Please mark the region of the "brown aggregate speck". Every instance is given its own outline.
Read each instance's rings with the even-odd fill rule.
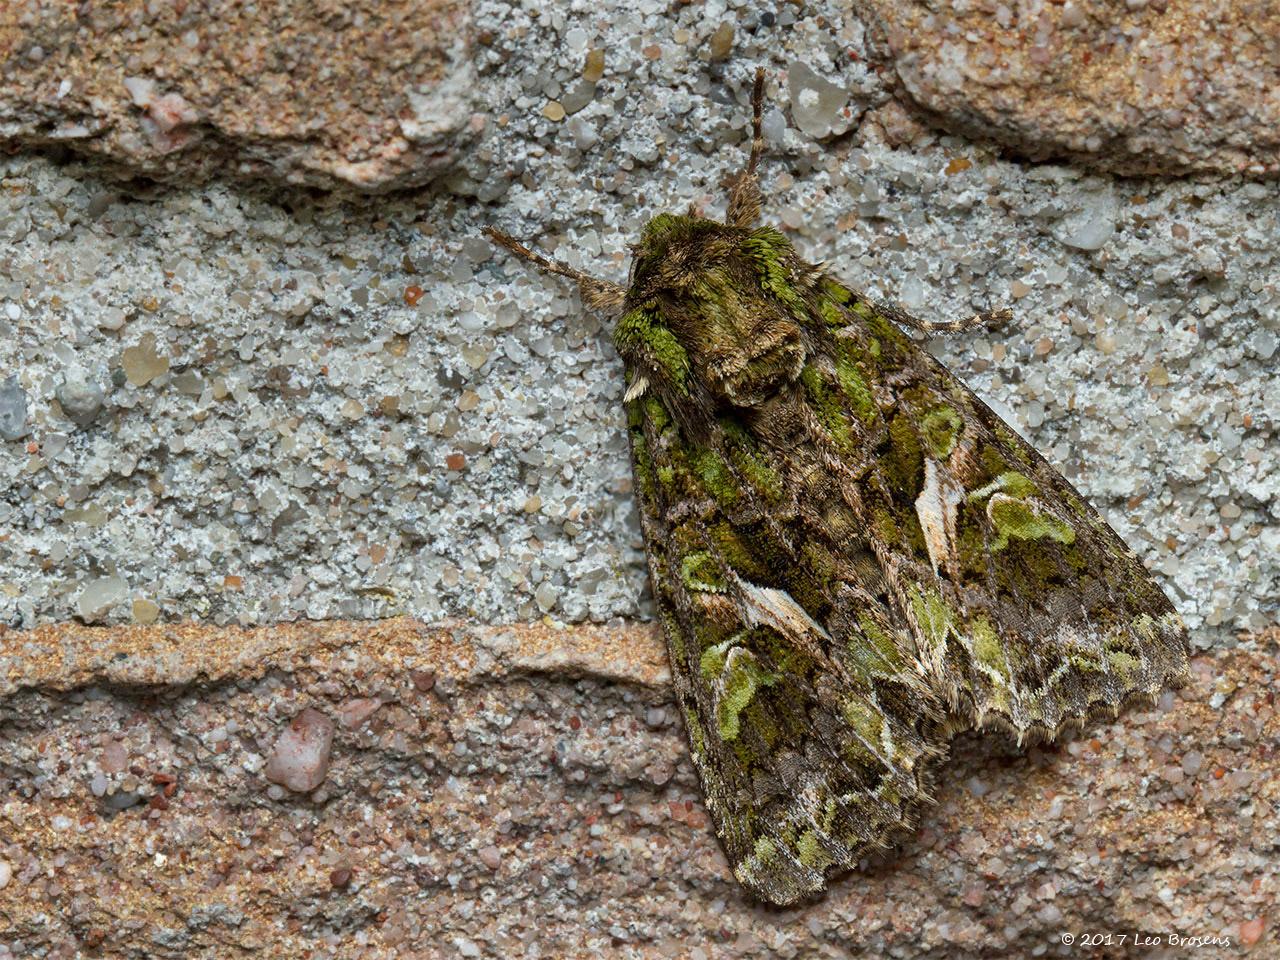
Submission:
[[[582,73],[584,79],[592,83],[598,82],[603,77],[605,61],[605,51],[601,49],[595,49],[588,52],[585,61]]]
[[[341,890],[345,889],[349,886],[354,872],[349,868],[341,867],[335,869],[330,872],[329,877],[330,885],[335,889]]]

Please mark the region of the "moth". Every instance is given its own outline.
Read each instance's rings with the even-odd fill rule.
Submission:
[[[628,287],[586,275],[490,228],[493,241],[540,268],[576,281],[585,307],[616,317],[613,338],[626,370],[625,408],[652,590],[668,647],[675,690],[708,811],[737,880],[759,899],[782,906],[822,892],[829,878],[913,828],[953,736],[964,729],[1003,728],[1022,740],[1047,738],[1183,681],[1188,659],[1186,628],[1136,556],[1071,485],[970,390],[899,328],[938,329],[866,297],[801,259],[780,231],[759,224],[764,72],[758,71],[752,95],[753,138],[746,167],[730,186],[726,220],[662,213],[648,222],[634,250]]]

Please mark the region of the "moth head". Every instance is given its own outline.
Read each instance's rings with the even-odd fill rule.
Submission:
[[[799,376],[806,353],[801,327],[795,317],[806,271],[783,236],[770,229],[751,230],[699,217],[662,214],[650,221],[634,248],[627,308],[615,328],[614,342],[632,370],[632,382],[665,382],[680,393],[695,390],[720,407],[757,407]]]

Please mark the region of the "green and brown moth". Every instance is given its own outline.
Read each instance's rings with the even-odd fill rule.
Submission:
[[[754,136],[747,167],[732,186],[726,222],[669,213],[652,218],[635,247],[629,287],[584,275],[490,229],[494,241],[545,270],[576,280],[586,307],[617,315],[613,338],[626,367],[625,407],[653,592],[668,644],[674,683],[709,813],[738,880],[762,900],[785,905],[824,890],[829,873],[847,868],[912,826],[956,731],[1000,726],[1023,738],[1045,738],[1181,681],[1188,660],[1186,629],[1135,555],[1066,480],[965,386],[895,325],[927,326],[855,292],[797,256],[788,240],[773,227],[758,226],[763,71],[753,90]]]

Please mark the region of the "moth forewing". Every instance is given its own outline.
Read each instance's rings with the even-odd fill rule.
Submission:
[[[726,222],[662,213],[647,225],[637,245],[627,290],[545,258],[495,230],[489,234],[509,251],[577,282],[586,304],[616,314],[614,340],[626,366],[626,406],[637,491],[654,596],[669,648],[673,680],[709,813],[739,882],[763,900],[783,905],[822,891],[829,877],[913,826],[934,769],[958,730],[995,725],[1040,738],[1180,681],[1188,662],[1185,631],[1171,605],[1130,550],[1068,482],[942,365],[922,351],[894,322],[928,326],[867,299],[800,258],[780,231],[758,226],[763,72],[756,73],[752,147],[747,167],[733,184]]]

